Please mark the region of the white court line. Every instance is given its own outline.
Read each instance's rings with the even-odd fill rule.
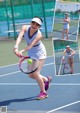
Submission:
[[[22,71],[15,71],[17,72],[13,72],[5,74],[0,75],[0,78],[5,76],[15,74],[20,72]]]
[[[0,85],[18,85],[31,86],[37,86],[39,84],[37,83],[0,83]],[[80,84],[76,83],[52,83],[49,85],[54,86],[80,86]]]
[[[22,71],[16,71],[9,73],[0,75],[0,77],[2,77],[13,74],[21,72]],[[44,65],[42,66],[46,66],[54,64],[55,63],[49,63]]]
[[[80,73],[73,73],[75,74],[70,74],[58,75],[54,75],[57,77],[61,77],[64,76],[62,77],[71,76],[75,76],[80,75]]]
[[[80,103],[80,99],[79,101],[76,101],[72,103],[59,107],[55,109],[51,110],[45,113],[52,113],[56,111],[60,110],[67,107]]]
[[[58,75],[54,75],[57,77],[64,76],[62,77],[67,76],[73,76],[74,75],[75,76],[80,75],[80,73],[72,73],[74,74],[70,74]]]
[[[77,32],[78,31],[76,31],[72,32],[69,36],[68,34],[69,37],[73,34]],[[66,36],[65,38],[67,38]]]
[[[20,63],[16,63],[14,64],[3,66],[1,66],[0,69],[2,68],[6,68],[11,66],[18,65]],[[51,57],[52,57],[54,56],[49,56],[45,59],[47,59]]]
[[[58,75],[60,75],[62,64],[62,57],[61,60],[60,66],[58,71]]]

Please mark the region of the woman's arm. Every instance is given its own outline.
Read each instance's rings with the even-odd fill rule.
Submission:
[[[64,22],[70,22],[70,18],[68,16],[67,20],[65,17]]]
[[[71,55],[72,56],[76,53],[72,48],[71,51],[72,52]]]
[[[24,25],[21,30],[16,41],[16,43],[14,47],[14,48],[18,48],[19,45],[21,41],[26,30],[26,26]]]
[[[14,47],[14,52],[17,56],[19,54],[18,47],[22,39],[25,32],[27,28],[25,25],[24,25],[21,30],[16,41],[16,43]]]

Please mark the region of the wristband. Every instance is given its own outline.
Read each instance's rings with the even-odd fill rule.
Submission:
[[[16,45],[15,44],[14,49],[18,49],[18,46]]]

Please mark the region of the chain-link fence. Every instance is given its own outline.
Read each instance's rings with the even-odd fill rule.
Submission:
[[[30,20],[35,16],[38,16],[42,18],[43,20],[43,24],[41,29],[43,33],[44,37],[49,38],[47,37],[51,37],[52,30],[52,26],[54,13],[55,4],[56,0],[21,0],[23,1],[17,0],[1,0],[0,3],[0,36],[7,36],[12,37],[12,36],[16,38],[17,35],[23,24],[30,24]]]

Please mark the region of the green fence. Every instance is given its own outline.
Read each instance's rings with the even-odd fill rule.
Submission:
[[[69,15],[71,19],[75,19],[78,20],[79,18],[79,12],[70,12]],[[56,11],[55,13],[55,17],[58,18],[64,18],[64,16],[66,12],[62,12]]]
[[[3,0],[5,1],[0,1],[0,20],[2,27],[0,27],[1,32],[2,31],[5,30],[3,31],[8,31],[12,30],[10,28],[11,25],[13,25],[13,32],[14,30],[13,34],[14,32],[13,36],[16,37],[16,29],[15,24],[18,23],[22,23],[29,22],[31,18],[35,17],[33,16],[38,16],[42,18],[44,22],[44,31],[43,29],[45,37],[48,38],[50,33],[53,31],[48,32],[48,29],[51,29],[53,20],[54,12],[55,4],[56,0],[38,0],[40,1],[36,0],[21,0],[23,1],[17,0]],[[7,35],[10,36],[11,33],[9,31]],[[4,25],[4,21],[6,24],[6,25],[5,27]],[[3,23],[3,24],[2,26],[2,21]],[[4,30],[3,27],[4,26]]]
[[[13,6],[13,8],[14,18],[17,19],[32,18],[32,17],[37,15],[38,16],[43,17],[44,15],[43,9],[42,6],[43,8],[42,4],[34,4],[33,7],[33,9],[31,9],[31,5],[25,5],[17,6]],[[5,12],[5,7],[1,8],[0,9],[0,21],[2,21],[6,20],[6,16],[8,16],[8,19],[11,20],[12,20],[12,11],[10,6],[8,7],[7,8],[7,12]],[[53,11],[51,11],[51,12],[47,10],[54,8],[55,3],[53,2],[49,2],[51,3],[45,3],[44,5],[45,11],[45,15],[48,16],[53,16]]]

